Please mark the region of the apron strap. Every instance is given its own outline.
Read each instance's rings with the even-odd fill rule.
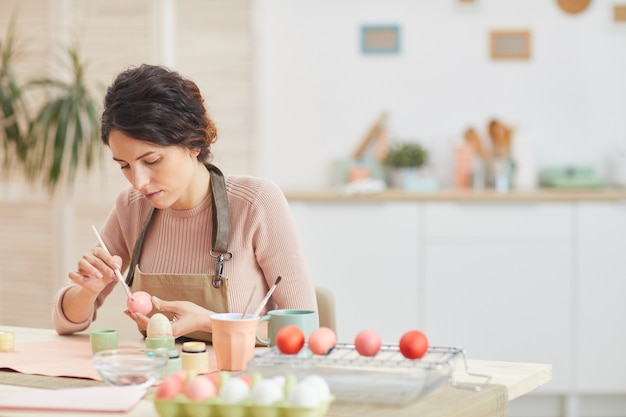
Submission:
[[[212,242],[214,251],[224,253],[228,252],[228,246],[230,235],[230,227],[229,206],[225,183],[225,179],[223,174],[215,165],[207,165],[207,169],[209,170],[211,177],[213,204],[213,225]]]
[[[215,165],[207,164],[206,166],[209,171],[211,179],[213,212],[212,214],[213,222],[212,243],[211,256],[214,256],[213,252],[220,252],[218,259],[220,272],[216,278],[221,285],[221,274],[222,264],[224,260],[228,260],[232,258],[232,253],[228,252],[228,245],[230,237],[230,218],[229,207],[224,175]],[[150,206],[149,212],[145,220],[140,233],[134,246],[131,261],[125,281],[130,288],[134,279],[135,268],[138,263],[147,230],[155,210],[154,206]],[[229,256],[225,258],[224,254]]]
[[[147,229],[152,217],[155,210],[154,206],[151,205],[147,216],[145,220],[140,233],[135,243],[132,256],[131,261],[126,278],[126,282],[129,288],[131,287],[134,279],[135,267],[138,263],[144,240]]]

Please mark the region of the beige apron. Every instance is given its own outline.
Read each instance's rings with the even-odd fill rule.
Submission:
[[[217,259],[215,274],[172,274],[144,273],[140,271],[139,260],[146,232],[155,209],[152,207],[145,221],[134,247],[126,282],[133,291],[141,290],[166,301],[177,300],[184,300],[192,302],[215,312],[229,312],[228,289],[229,289],[228,278],[223,275],[223,262],[232,259],[232,253],[227,251],[230,231],[230,222],[227,196],[223,174],[216,166],[206,165],[211,175],[211,182],[213,205],[213,227],[211,256]],[[184,337],[211,342],[211,334],[197,331],[186,335]],[[159,310],[154,309],[147,315],[151,316]],[[171,320],[171,314],[162,312]],[[140,331],[144,336],[146,331]]]

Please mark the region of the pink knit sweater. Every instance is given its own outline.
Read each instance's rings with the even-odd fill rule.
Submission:
[[[247,176],[226,176],[226,186],[230,208],[231,226],[229,249],[234,258],[224,263],[224,276],[229,277],[229,302],[232,311],[242,311],[255,281],[258,285],[251,306],[258,305],[271,285],[278,276],[282,278],[265,310],[277,308],[295,308],[317,310],[314,286],[305,260],[295,224],[287,202],[282,192],[274,182]],[[189,274],[198,273],[215,274],[216,259],[209,255],[211,247],[212,213],[212,202],[210,194],[200,205],[188,210],[163,209],[155,211],[145,239],[139,262],[140,271],[147,273],[177,273]],[[134,245],[151,205],[142,194],[129,187],[118,195],[115,205],[101,230],[102,237],[110,252],[123,258],[123,272],[128,268]],[[61,308],[63,295],[75,283],[71,282],[58,291],[54,298],[53,323],[58,334],[68,334],[84,330],[96,319],[96,312],[117,282],[112,283],[98,296],[90,319],[81,323],[73,323],[66,318]]]

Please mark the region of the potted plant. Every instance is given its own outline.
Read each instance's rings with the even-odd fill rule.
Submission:
[[[417,191],[420,187],[420,179],[421,169],[427,164],[429,155],[427,150],[420,144],[416,142],[398,142],[390,146],[386,155],[383,160],[383,164],[387,168],[388,180],[390,186],[396,188],[400,188],[406,191]]]
[[[67,48],[67,62],[69,62],[68,81],[45,76],[20,85],[15,75],[16,71],[14,67],[18,52],[12,23],[4,40],[0,40],[0,136],[3,165],[5,175],[15,163],[22,168],[26,178],[32,183],[41,183],[51,194],[61,180],[72,185],[76,171],[81,165],[89,169],[93,164],[95,151],[99,142],[97,102],[87,86],[84,66],[80,59],[76,48]],[[27,98],[32,98],[37,102],[36,108]]]
[[[24,163],[27,153],[27,148],[26,135],[22,133],[23,127],[23,117],[27,112],[25,101],[22,96],[22,89],[18,83],[15,70],[13,65],[16,53],[16,42],[13,29],[13,22],[11,21],[5,40],[0,39],[0,137],[2,140],[3,162],[2,166],[5,173],[10,169],[14,161]]]

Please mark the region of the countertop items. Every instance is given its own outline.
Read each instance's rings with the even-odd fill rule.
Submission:
[[[600,176],[591,167],[569,167],[567,168],[556,168],[546,169],[540,174],[542,184],[547,187],[561,189],[579,189],[600,189],[606,187],[606,181]]]
[[[508,401],[523,395],[548,382],[552,376],[551,366],[547,364],[513,363],[469,360],[468,365],[473,372],[492,375],[492,385],[480,392],[459,389],[445,385],[410,408],[395,407],[391,410],[368,406],[364,410],[362,405],[332,405],[326,416],[344,416],[356,410],[364,416],[380,414],[398,416],[413,415],[415,407],[438,407],[443,404],[448,404],[448,412],[450,404],[484,411],[478,415],[490,416],[507,414],[489,412],[497,408],[506,410]],[[95,381],[86,379],[38,376],[35,369],[31,374],[16,372],[0,372],[0,407],[3,400],[16,394],[31,393],[34,402],[43,388],[63,389],[64,388],[93,385]],[[88,352],[88,335],[58,336],[53,330],[3,326],[9,331],[13,331],[16,337],[16,352],[20,351],[20,347],[32,343],[56,342],[60,344],[83,342]],[[129,411],[119,415],[134,417],[151,416],[156,415],[154,405],[148,396]],[[458,369],[454,375],[457,383],[475,383],[472,376],[467,374],[465,369]],[[7,417],[18,416],[22,417],[41,416],[41,413],[22,411],[2,410],[2,415]],[[0,356],[0,368],[11,368],[11,352],[7,353],[2,352]],[[100,416],[95,412],[82,412],[74,414],[78,417]],[[67,413],[50,411],[46,416],[63,416]],[[444,406],[440,415],[446,415]],[[429,405],[430,397],[434,405]],[[139,340],[135,343],[141,345]]]

